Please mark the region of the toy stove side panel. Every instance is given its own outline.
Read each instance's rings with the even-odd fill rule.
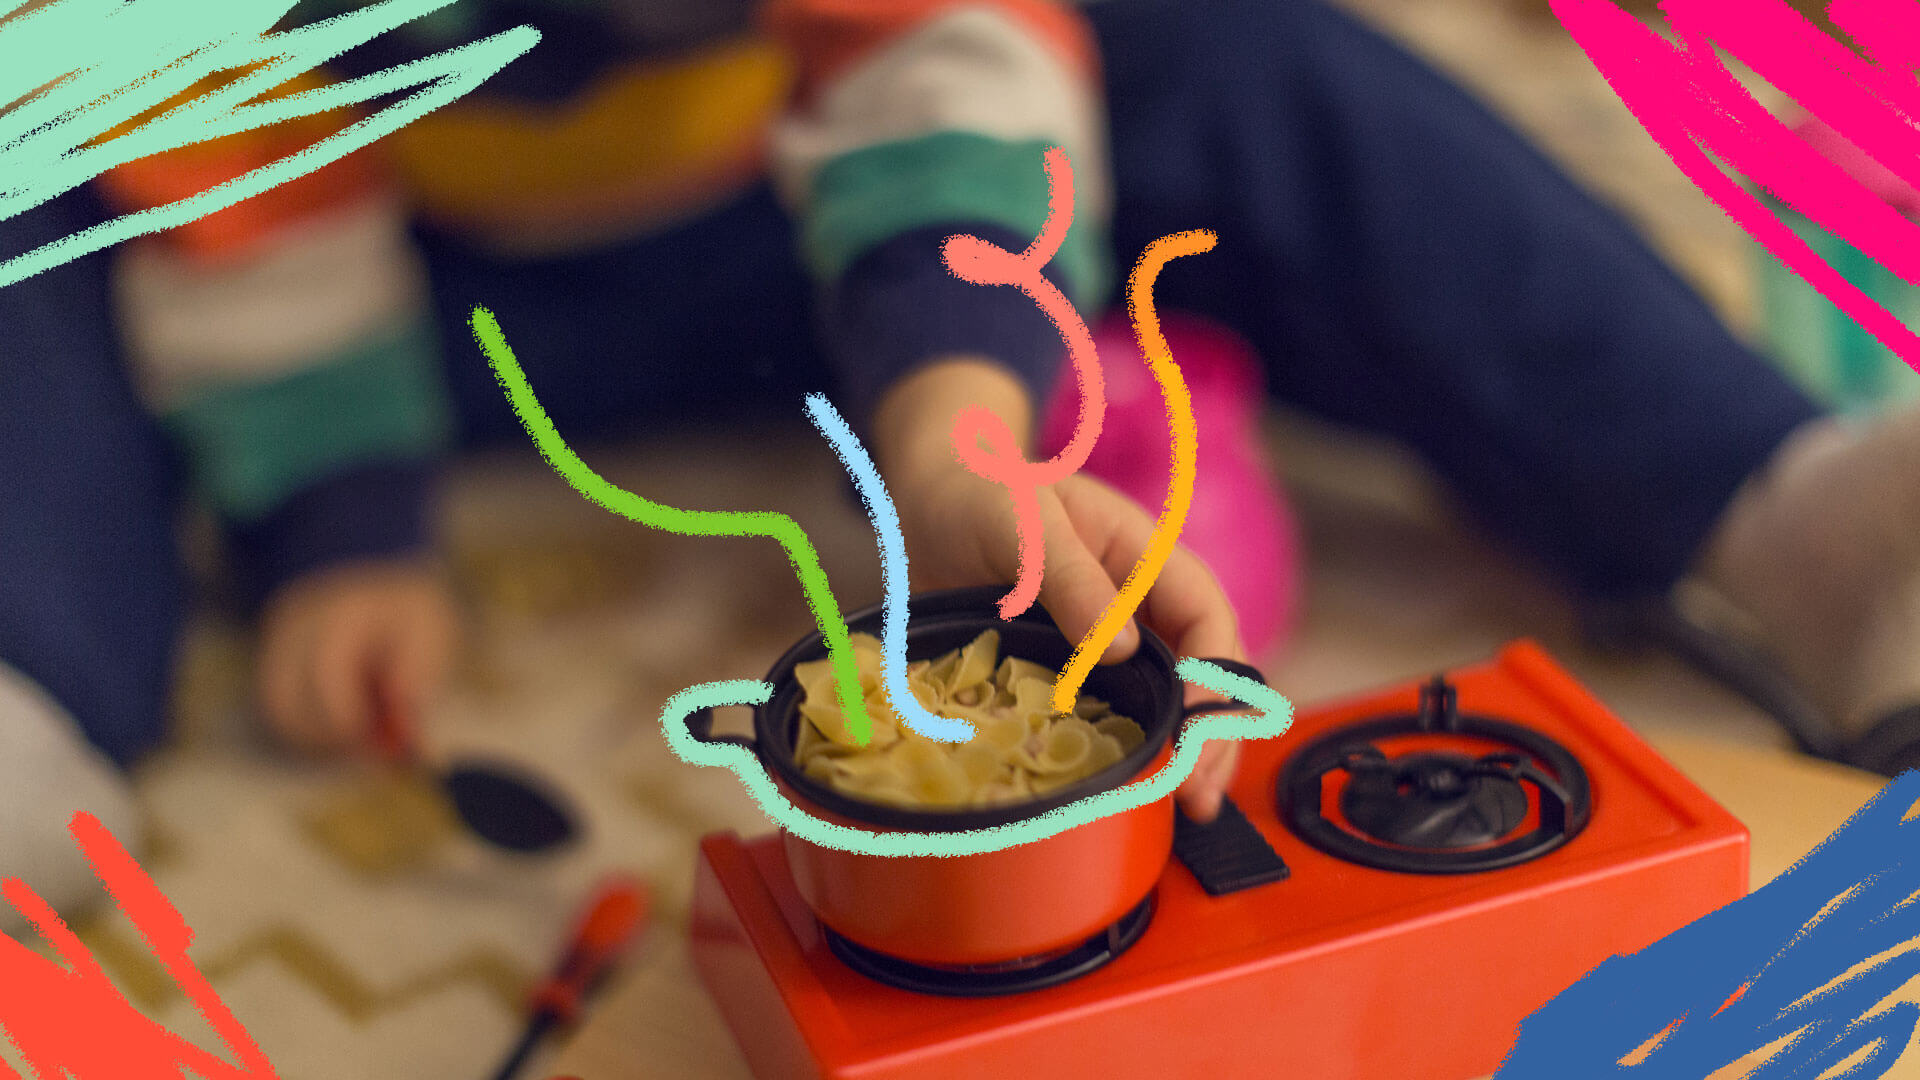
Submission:
[[[1217,970],[1192,969],[1156,985],[973,1036],[886,1055],[888,1066],[836,1074],[866,1078],[948,1077],[993,1080],[1030,1076],[1154,1080],[1170,1077],[1286,1075],[1328,1080],[1470,1080],[1493,1073],[1511,1048],[1521,1021],[1604,960],[1641,949],[1743,894],[1744,843],[1727,838],[1570,883],[1537,887],[1441,916]]]
[[[703,837],[697,864],[690,927],[692,955],[703,984],[718,1007],[755,1076],[816,1080],[823,1078],[772,968],[783,943],[767,940],[765,921],[751,918],[752,912],[765,910],[772,902],[770,897],[749,895],[752,890],[766,891],[751,869],[746,849],[733,833]]]

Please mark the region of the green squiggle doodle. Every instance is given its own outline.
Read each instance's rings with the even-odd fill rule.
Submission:
[[[732,769],[763,811],[781,827],[801,839],[821,846],[881,857],[948,857],[983,854],[1044,840],[1075,827],[1167,797],[1194,770],[1204,741],[1273,738],[1289,729],[1293,712],[1290,702],[1273,689],[1202,660],[1185,657],[1175,667],[1181,678],[1256,708],[1253,714],[1206,713],[1193,719],[1181,731],[1170,763],[1148,777],[1005,826],[945,833],[873,832],[817,819],[782,795],[751,749],[732,743],[697,741],[687,728],[686,717],[700,708],[764,704],[775,688],[760,680],[729,680],[699,684],[675,695],[667,701],[660,720],[673,753],[691,764]]]
[[[642,525],[672,533],[691,536],[764,536],[776,540],[788,555],[827,646],[848,731],[859,745],[867,744],[871,727],[845,622],[814,547],[799,524],[786,515],[769,511],[694,511],[665,506],[626,491],[594,472],[563,440],[538,401],[491,311],[475,306],[470,319],[471,328],[517,416],[545,460],[581,495],[605,509]]]
[[[332,163],[471,91],[539,41],[539,31],[524,25],[378,73],[266,101],[252,100],[350,49],[453,0],[389,0],[308,26],[271,33],[295,0],[60,0],[0,24],[0,107],[19,101],[0,115],[0,220],[12,217],[127,162],[180,147],[419,88],[307,148],[190,197],[121,216],[0,262],[0,288],[127,239],[186,224]],[[101,143],[99,137],[188,89],[206,75],[261,65],[233,82],[175,106],[126,133]],[[0,18],[19,5],[0,2]]]

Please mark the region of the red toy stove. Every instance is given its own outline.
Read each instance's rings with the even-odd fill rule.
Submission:
[[[934,971],[871,953],[822,929],[793,887],[777,839],[713,835],[703,841],[692,928],[696,964],[757,1075],[770,1078],[1088,1077],[1133,1078],[1270,1076],[1468,1080],[1497,1070],[1524,1018],[1609,956],[1638,950],[1746,892],[1747,830],[1655,753],[1535,646],[1521,642],[1482,666],[1299,715],[1283,738],[1247,744],[1227,812],[1206,828],[1181,821],[1175,853],[1149,902],[1084,947],[1007,971]]]

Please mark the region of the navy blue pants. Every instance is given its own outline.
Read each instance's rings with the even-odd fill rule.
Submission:
[[[1624,595],[1666,587],[1682,573],[1735,489],[1815,407],[1768,364],[1741,345],[1629,229],[1466,95],[1396,47],[1318,0],[1108,0],[1088,8],[1106,61],[1117,199],[1114,242],[1123,267],[1154,237],[1201,226],[1220,233],[1216,251],[1171,265],[1159,284],[1162,307],[1208,315],[1242,332],[1264,357],[1274,398],[1402,442],[1435,468],[1485,524],[1592,595]],[[129,393],[111,329],[101,258],[91,258],[0,291],[0,364],[11,406],[0,426],[0,455],[14,466],[0,494],[0,655],[51,689],[108,752],[125,761],[160,737],[166,675],[184,601],[170,532],[175,476],[162,442]],[[464,325],[473,303],[494,309],[558,425],[576,437],[618,431],[664,416],[744,417],[753,408],[791,415],[805,389],[833,389],[812,344],[811,297],[778,207],[764,190],[676,232],[584,258],[504,267],[441,239],[424,238],[449,350],[447,378],[469,442],[522,439]],[[72,199],[0,224],[0,253],[85,225],[86,205]]]

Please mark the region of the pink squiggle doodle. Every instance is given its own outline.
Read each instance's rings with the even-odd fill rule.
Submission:
[[[1048,214],[1035,241],[1018,255],[968,233],[951,236],[942,247],[943,260],[954,276],[975,285],[1007,285],[1020,289],[1060,330],[1080,390],[1079,411],[1072,438],[1054,457],[1042,462],[1028,462],[1004,419],[983,406],[971,406],[957,415],[951,437],[956,456],[974,474],[1007,487],[1016,517],[1019,558],[1015,583],[999,604],[1000,617],[1010,619],[1028,609],[1039,595],[1044,557],[1038,489],[1069,476],[1084,465],[1103,425],[1105,405],[1103,378],[1090,331],[1065,295],[1041,272],[1062,244],[1072,220],[1074,193],[1071,165],[1063,149],[1051,146],[1044,156],[1050,191]]]
[[[1920,223],[1915,223],[1806,144],[1740,85],[1714,50],[1716,43],[1744,61],[1906,182],[1920,184],[1920,96],[1909,72],[1920,51],[1920,9],[1910,0],[1833,0],[1829,15],[1884,66],[1866,61],[1831,39],[1782,0],[1668,0],[1662,5],[1681,42],[1673,44],[1607,0],[1551,0],[1554,12],[1635,116],[1684,174],[1762,245],[1919,372],[1920,336],[1830,266],[1756,198],[1723,172],[1706,150],[1902,278],[1920,286]]]

